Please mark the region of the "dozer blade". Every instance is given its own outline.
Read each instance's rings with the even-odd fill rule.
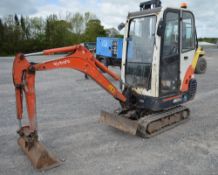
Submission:
[[[128,133],[132,135],[136,135],[138,126],[138,122],[113,114],[103,111],[101,112],[101,116],[99,120],[101,123],[105,124],[120,130],[124,132]]]
[[[44,171],[49,169],[54,168],[60,165],[61,163],[59,160],[46,150],[45,146],[41,143],[39,141],[34,143],[34,146],[29,149],[26,144],[26,141],[24,140],[25,139],[21,137],[18,139],[18,143],[21,148],[26,155],[27,155],[31,162],[34,168],[35,168],[40,171]]]

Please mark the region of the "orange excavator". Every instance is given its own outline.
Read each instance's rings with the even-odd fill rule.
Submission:
[[[17,54],[14,61],[13,68],[13,80],[15,88],[16,96],[17,118],[19,122],[19,128],[18,132],[19,136],[18,143],[22,149],[27,155],[36,169],[43,170],[57,166],[61,163],[55,156],[48,152],[43,144],[39,141],[38,136],[36,113],[35,76],[37,71],[43,71],[66,68],[77,70],[86,74],[116,99],[120,102],[121,108],[112,113],[104,112],[101,113],[100,122],[111,126],[133,135],[149,138],[178,125],[185,122],[189,119],[190,111],[184,104],[194,99],[197,91],[197,81],[194,76],[198,62],[202,62],[204,54],[203,50],[198,45],[194,16],[192,12],[186,9],[186,4],[179,8],[162,8],[160,0],[153,0],[140,4],[140,11],[129,13],[126,24],[122,23],[119,27],[120,29],[126,27],[126,31],[124,37],[121,71],[121,78],[110,70],[97,60],[89,50],[80,45],[54,49],[46,50],[42,52],[30,54]],[[32,63],[27,60],[28,56],[43,55],[57,54],[55,53],[65,53],[69,54],[58,59],[49,61],[42,63]],[[23,95],[26,99],[29,122],[29,126],[23,126],[21,121],[23,117]],[[116,80],[121,82],[121,90],[118,90],[106,77],[102,72],[107,73]],[[205,72],[206,64],[200,64],[201,72]]]

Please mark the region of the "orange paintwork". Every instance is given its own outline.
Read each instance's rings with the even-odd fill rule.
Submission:
[[[191,64],[187,70],[186,75],[185,73],[185,77],[183,81],[181,91],[183,92],[187,92],[189,89],[189,83],[191,79],[193,74],[194,74],[194,70]]]
[[[180,6],[182,8],[187,8],[188,6],[188,4],[184,2],[182,2]]]
[[[163,102],[165,102],[170,101],[174,99],[182,97],[179,95],[177,96],[175,96],[164,99]]]
[[[43,51],[44,55],[48,55],[56,53],[62,53],[71,52],[71,54],[62,58],[41,63],[31,65],[28,61],[22,54],[18,54],[15,58],[13,66],[13,78],[15,87],[16,95],[17,117],[20,121],[22,118],[23,109],[22,100],[23,100],[22,95],[24,92],[26,99],[28,116],[30,124],[31,131],[37,130],[36,121],[36,107],[35,84],[35,71],[43,71],[61,68],[68,68],[77,70],[82,72],[88,75],[97,83],[110,94],[116,99],[122,102],[126,102],[126,97],[101,73],[100,69],[107,73],[111,76],[116,80],[120,80],[120,77],[110,70],[96,59],[91,52],[87,50],[87,49],[80,45],[75,45],[77,46],[72,46],[68,47],[52,49]]]
[[[16,103],[17,113],[17,117],[20,121],[22,119],[23,111],[23,90],[22,92],[23,84],[23,76],[24,72],[23,71],[27,69],[30,65],[28,61],[23,57],[25,56],[21,54],[17,54],[14,60],[12,73],[14,85],[15,85]]]
[[[50,49],[48,50],[44,50],[43,53],[45,55],[51,55],[57,53],[66,53],[75,51],[76,49],[80,47],[80,45],[74,45],[76,46],[71,46],[59,48]]]

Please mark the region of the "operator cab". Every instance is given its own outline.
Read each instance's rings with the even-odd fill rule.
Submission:
[[[179,103],[175,102],[174,106],[183,103],[191,98],[188,94],[190,90],[184,85],[187,73],[192,63],[197,47],[195,23],[194,16],[192,12],[183,8],[175,9],[177,8],[162,8],[160,0],[153,0],[151,1],[140,4],[140,11],[138,12],[129,13],[126,27],[126,31],[124,39],[124,46],[122,64],[122,80],[126,86],[131,88],[137,99],[138,103],[141,103],[142,107],[156,108],[153,104],[156,100],[159,107],[155,110],[159,110],[162,108],[159,104],[161,100],[175,96],[179,96]],[[168,106],[172,106],[172,101]],[[123,85],[123,91],[125,88]],[[145,106],[149,104],[151,106]]]

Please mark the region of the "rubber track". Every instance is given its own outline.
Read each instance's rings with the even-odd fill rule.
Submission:
[[[142,118],[138,121],[139,126],[137,131],[137,135],[144,138],[150,138],[155,136],[159,134],[177,126],[185,122],[189,119],[190,110],[186,107],[182,106],[178,106],[178,107],[171,109],[165,112],[155,113],[157,114],[152,114]],[[175,114],[185,112],[183,111],[187,111],[189,116],[180,121],[171,125],[163,127],[162,129],[156,132],[151,134],[147,133],[147,128],[149,125],[151,123]]]

